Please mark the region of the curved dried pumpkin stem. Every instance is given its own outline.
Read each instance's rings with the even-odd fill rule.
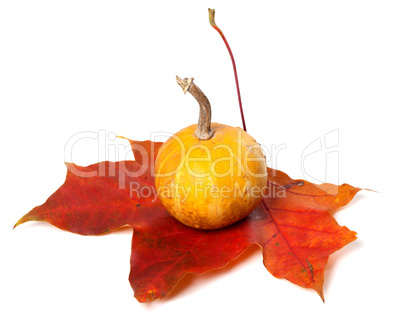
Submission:
[[[176,76],[176,81],[182,88],[185,94],[188,91],[197,101],[200,107],[199,116],[198,126],[195,135],[199,140],[209,140],[214,135],[214,131],[211,127],[211,108],[209,100],[197,85],[193,83],[194,78],[188,78],[182,79]]]

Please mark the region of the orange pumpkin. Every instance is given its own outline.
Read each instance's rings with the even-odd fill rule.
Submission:
[[[247,133],[242,129],[216,123],[211,123],[211,111],[209,101],[199,88],[193,83],[193,79],[181,79],[177,77],[179,85],[194,96],[200,104],[200,116],[198,125],[192,125],[185,128],[175,134],[166,141],[160,149],[155,164],[155,180],[158,196],[169,213],[178,220],[188,226],[199,229],[216,229],[228,226],[247,216],[261,202],[262,194],[267,182],[267,172],[264,154],[259,144]]]

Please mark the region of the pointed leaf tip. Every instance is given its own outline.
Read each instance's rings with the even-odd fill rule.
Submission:
[[[39,221],[43,220],[39,217],[35,215],[30,215],[32,214],[28,213],[18,220],[13,227],[13,230],[20,225],[21,225],[27,222],[34,221]],[[35,210],[36,208],[32,209]]]
[[[323,303],[325,304],[325,298],[323,292],[318,292],[318,294],[320,297]]]

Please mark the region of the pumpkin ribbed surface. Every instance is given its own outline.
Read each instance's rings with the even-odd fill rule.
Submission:
[[[233,224],[246,216],[259,204],[267,180],[265,159],[262,149],[254,139],[242,129],[213,122],[211,126],[215,133],[210,140],[199,140],[194,134],[198,125],[188,126],[169,138],[160,149],[155,164],[155,182],[158,195],[164,206],[171,215],[188,226],[200,229],[217,229]]]

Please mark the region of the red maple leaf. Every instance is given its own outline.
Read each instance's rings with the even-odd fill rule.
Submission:
[[[252,244],[257,244],[262,248],[265,268],[275,277],[284,278],[300,286],[315,289],[323,300],[324,271],[329,255],[356,239],[356,233],[338,225],[331,213],[348,203],[360,189],[344,184],[340,186],[329,184],[316,185],[305,181],[292,179],[282,172],[268,168],[268,179],[266,192],[260,205],[247,217],[238,223],[222,229],[209,231],[196,230],[186,226],[169,216],[156,195],[153,174],[153,166],[156,155],[162,143],[130,141],[136,161],[104,162],[85,167],[67,163],[68,172],[65,183],[42,205],[35,208],[19,220],[15,226],[30,221],[45,221],[61,229],[84,235],[101,235],[129,224],[133,229],[130,280],[136,299],[141,302],[151,301],[165,297],[186,273],[199,274],[223,267],[236,258]]]

